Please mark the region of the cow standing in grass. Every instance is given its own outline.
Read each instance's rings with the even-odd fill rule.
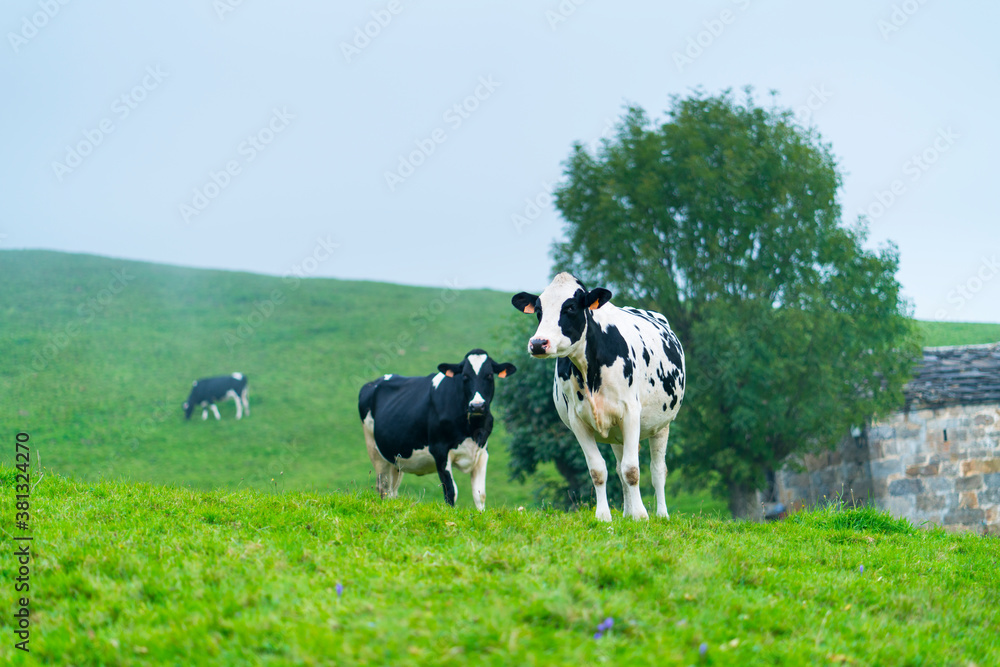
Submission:
[[[485,481],[488,457],[487,444],[493,425],[490,405],[494,392],[494,377],[507,378],[517,370],[512,364],[495,362],[482,349],[474,349],[458,364],[441,363],[437,374],[420,377],[407,377],[389,374],[363,386],[359,394],[359,414],[362,421],[368,453],[377,475],[377,487],[381,496],[395,497],[404,472],[421,475],[438,472],[446,502],[455,505],[457,490],[452,471],[454,467],[470,475],[474,504],[481,511],[485,506]]]
[[[649,518],[639,492],[639,441],[650,438],[651,468],[658,516],[668,517],[665,496],[666,465],[665,460],[670,425],[678,413],[685,390],[685,363],[682,347],[663,314],[631,308],[618,308],[610,303],[611,291],[601,288],[588,291],[581,282],[568,273],[560,273],[540,295],[522,292],[512,297],[512,304],[523,312],[536,314],[540,324],[528,344],[528,353],[537,358],[557,358],[552,395],[560,417],[576,437],[584,453],[596,488],[596,518],[608,522],[611,518],[606,492],[607,468],[596,441],[611,443],[617,462],[616,469],[622,482],[624,515],[639,519]]]
[[[193,382],[191,391],[187,400],[183,405],[186,419],[190,419],[193,410],[197,407],[203,407],[202,419],[206,420],[210,408],[218,421],[221,417],[215,402],[232,399],[236,406],[236,419],[241,419],[244,411],[249,415],[248,389],[248,381],[246,376],[237,372],[227,376],[223,376],[199,379]]]

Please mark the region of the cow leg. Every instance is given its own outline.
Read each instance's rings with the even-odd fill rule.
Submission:
[[[203,408],[202,419],[204,420],[202,421],[207,420],[208,413],[208,409],[207,408]]]
[[[398,489],[404,474],[400,469],[393,465],[389,469],[389,477],[388,498],[396,498],[398,495]]]
[[[623,456],[623,445],[615,444],[610,444],[616,459],[616,471],[621,482],[623,493],[623,514],[627,516],[631,514],[630,504],[629,506],[630,499],[629,494],[625,492],[626,486],[626,482],[622,470],[621,464]]]
[[[483,511],[485,507],[486,492],[485,488],[486,484],[486,475],[488,459],[488,451],[482,448],[478,453],[471,472],[471,482],[472,496],[476,507],[479,511]]]
[[[669,425],[650,438],[650,446],[651,460],[650,465],[656,503],[656,515],[665,518],[669,518],[665,498],[665,484],[667,473],[667,469],[665,461],[669,432]]]
[[[572,429],[584,453],[592,479],[594,483],[596,498],[596,519],[603,521],[612,521],[606,493],[607,468],[593,435],[587,427],[574,420]]]
[[[211,403],[213,404],[210,404],[210,408],[212,411],[214,415],[217,420],[221,420],[221,416],[217,407],[215,403]]]
[[[370,413],[369,413],[363,422],[363,430],[367,449],[371,462],[376,473],[376,487],[381,498],[385,498],[392,491],[391,482],[392,470],[399,470],[383,458],[377,448],[374,436],[374,421]]]
[[[454,480],[451,468],[451,463],[449,458],[446,456],[436,460],[436,465],[446,501],[449,505],[454,506],[457,498],[457,487]]]
[[[621,466],[625,484],[624,493],[627,498],[625,504],[629,509],[629,515],[638,520],[648,519],[648,515],[642,501],[639,484],[640,479],[639,456],[638,458],[640,429],[639,418],[639,409],[627,409],[622,423],[623,441],[623,455]]]
[[[238,420],[242,418],[242,413],[243,413],[241,400],[234,390],[230,390],[226,395],[233,400],[236,406],[236,419]]]
[[[250,413],[248,398],[248,387],[244,387],[243,391],[241,393],[241,400],[245,411],[248,417]]]

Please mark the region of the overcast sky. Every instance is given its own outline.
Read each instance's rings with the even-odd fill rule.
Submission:
[[[901,280],[921,319],[1000,322],[1000,232],[995,201],[1000,98],[1000,5],[994,2],[722,0],[696,3],[590,0],[481,2],[192,0],[161,3],[6,0],[0,10],[3,150],[0,154],[0,248],[50,248],[183,265],[287,274],[296,266],[317,276],[536,291],[547,283],[550,247],[562,224],[547,195],[574,141],[595,142],[632,101],[660,120],[672,94],[754,85],[763,103],[771,89],[830,143],[846,175],[842,198],[846,222],[865,210],[871,215],[873,246],[891,238],[901,247]]]

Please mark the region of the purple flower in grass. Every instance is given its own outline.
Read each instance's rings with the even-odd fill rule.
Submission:
[[[705,656],[707,652],[708,648],[708,647],[707,643],[701,643],[699,647],[699,652],[700,656]]]
[[[859,566],[859,572],[860,574],[864,574],[864,566],[863,564]]]
[[[338,582],[335,587],[337,596],[339,598],[342,596],[344,588],[342,584]]]
[[[603,634],[600,630],[593,635],[593,637],[595,640],[600,639],[603,635]]]

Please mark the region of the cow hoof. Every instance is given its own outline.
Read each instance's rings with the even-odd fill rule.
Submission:
[[[645,521],[649,519],[648,514],[643,507],[640,511],[632,513],[631,516],[634,520],[639,521]]]
[[[603,511],[597,510],[596,515],[597,520],[605,522],[611,522],[612,520],[611,514],[609,509]]]
[[[661,518],[668,519],[670,518],[669,513],[665,510],[661,511],[663,512],[659,511],[657,512],[657,516]]]

